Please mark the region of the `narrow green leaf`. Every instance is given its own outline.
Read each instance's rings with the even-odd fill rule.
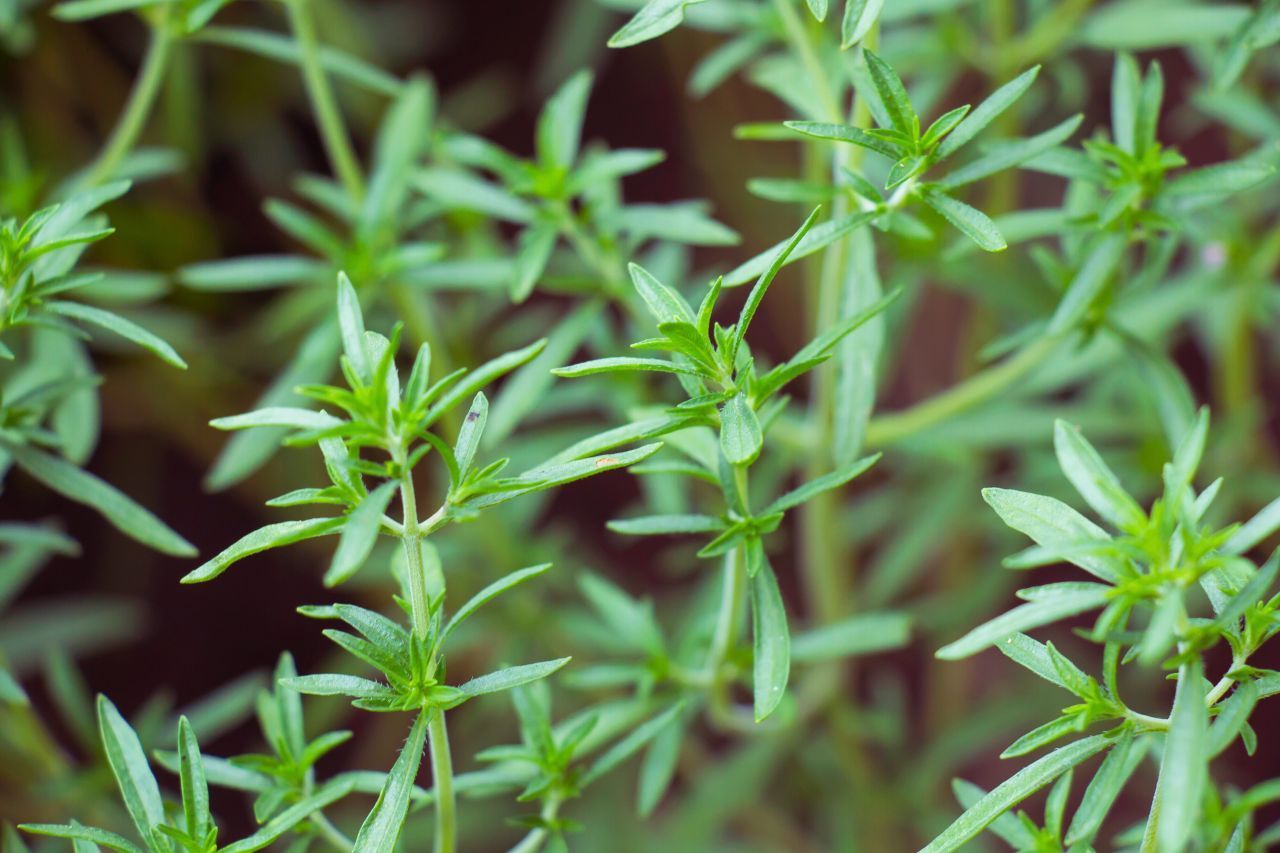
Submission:
[[[292,805],[280,813],[255,833],[220,849],[219,853],[253,853],[270,845],[303,820],[351,793],[354,787],[354,780],[344,780],[328,783],[314,794]]]
[[[381,527],[383,516],[398,487],[397,481],[385,481],[363,498],[347,517],[342,527],[339,543],[324,577],[325,587],[333,587],[347,580],[363,566],[374,546]]]
[[[374,239],[373,235],[384,229],[397,227],[393,220],[404,205],[410,193],[409,184],[410,175],[428,148],[432,136],[436,97],[435,86],[421,75],[411,75],[384,115],[374,140],[368,185],[357,216],[357,233],[363,239]]]
[[[459,689],[470,696],[488,694],[507,690],[545,678],[562,668],[570,661],[570,656],[557,659],[511,667],[477,677],[459,685]]]
[[[643,516],[635,518],[611,520],[607,524],[608,530],[627,535],[659,535],[705,533],[713,533],[724,529],[725,523],[722,519],[711,516],[691,514]]]
[[[1227,699],[1218,705],[1219,711],[1209,730],[1208,754],[1211,759],[1226,750],[1236,739],[1246,725],[1256,706],[1258,699],[1258,690],[1255,682],[1247,681],[1237,686]]]
[[[52,490],[72,500],[90,507],[99,512],[120,531],[161,552],[182,557],[191,557],[197,553],[194,547],[155,516],[111,485],[63,459],[31,446],[22,445],[0,438],[0,447],[9,454],[20,468]]]
[[[799,663],[812,663],[870,654],[902,647],[909,643],[911,618],[908,614],[895,612],[861,614],[796,635],[791,643],[791,661]]]
[[[67,825],[45,824],[20,824],[19,829],[32,834],[84,841],[123,853],[148,853],[128,839],[115,833],[105,830],[78,824]]]
[[[818,251],[835,242],[847,234],[871,222],[881,215],[877,210],[855,212],[846,216],[830,220],[812,228],[786,258],[785,263],[793,263]],[[787,246],[787,242],[782,242],[761,253],[734,269],[724,277],[724,283],[729,286],[740,285],[762,274],[777,258],[779,252]]]
[[[927,150],[936,144],[959,125],[968,113],[970,109],[969,105],[963,105],[945,113],[929,125],[921,140],[921,148]]]
[[[1159,63],[1154,61],[1149,66],[1140,92],[1134,128],[1135,140],[1135,154],[1139,157],[1145,156],[1157,142],[1156,137],[1164,91],[1163,74]]]
[[[393,689],[379,682],[356,676],[328,673],[306,675],[280,678],[277,683],[290,691],[315,696],[345,696],[359,699],[374,698],[397,695]]]
[[[1019,851],[1033,849],[1037,842],[1036,837],[1023,821],[1012,812],[1005,812],[992,821],[985,829],[1009,844],[1013,849]],[[987,795],[987,791],[963,779],[955,778],[951,782],[952,791],[960,805],[966,810],[973,807]]]
[[[763,434],[759,420],[746,395],[740,392],[725,402],[721,408],[720,447],[727,461],[734,466],[749,466],[759,455],[763,446]]]
[[[773,570],[766,559],[751,581],[750,594],[752,615],[754,716],[757,724],[772,714],[784,698],[791,665],[790,638],[785,607]]]
[[[178,281],[183,285],[194,290],[217,292],[241,292],[262,290],[287,285],[308,283],[320,278],[330,270],[326,263],[313,258],[290,255],[258,255],[237,257],[197,263],[182,267],[177,274]]]
[[[1112,807],[1128,781],[1141,763],[1146,753],[1146,742],[1126,732],[1118,741],[1102,762],[1086,790],[1069,826],[1065,839],[1066,845],[1091,844]]]
[[[298,521],[281,522],[265,526],[245,536],[229,547],[182,578],[181,582],[185,584],[202,582],[215,578],[238,560],[259,552],[316,537],[336,533],[342,528],[345,520],[341,518],[321,518]]]
[[[332,429],[343,425],[344,421],[326,413],[294,407],[269,407],[238,415],[224,417],[211,420],[209,425],[218,430],[234,430],[259,427],[279,427],[311,431],[320,431]]]
[[[687,725],[686,720],[678,717],[672,724],[663,728],[652,741],[642,760],[637,787],[637,812],[640,817],[647,817],[653,813],[674,778]]]
[[[395,849],[405,821],[414,790],[414,784],[422,760],[430,711],[424,711],[419,714],[395,763],[388,774],[375,804],[359,830],[353,848],[353,853],[388,853]],[[433,713],[445,713],[437,710]]]
[[[1111,83],[1111,103],[1112,137],[1116,145],[1126,152],[1135,153],[1136,126],[1138,103],[1140,97],[1141,75],[1140,70],[1133,56],[1127,53],[1118,53],[1115,58]]]
[[[901,80],[893,69],[882,59],[872,51],[864,49],[863,53],[872,82],[895,129],[911,138],[915,138],[918,131],[916,114]]]
[[[733,328],[732,344],[727,360],[730,365],[736,364],[736,358],[743,342],[750,324],[772,282],[789,257],[813,226],[822,208],[815,208],[777,255],[766,271],[762,273],[757,282],[753,287],[741,310],[738,321]]]
[[[1243,554],[1255,547],[1280,529],[1280,498],[1277,498],[1258,511],[1256,515],[1242,525],[1221,548],[1222,552],[1233,555]]]
[[[426,416],[422,425],[424,429],[436,422],[443,413],[458,405],[498,378],[530,361],[543,351],[547,343],[544,337],[520,349],[509,352],[490,360],[474,370],[464,375],[432,405]]]
[[[1111,745],[1112,741],[1104,735],[1095,735],[1065,745],[1032,763],[998,786],[967,810],[942,833],[923,849],[920,853],[949,853],[960,848],[1005,812],[1076,765]]]
[[[365,339],[365,330],[360,302],[353,285],[345,272],[339,272],[337,282],[337,313],[344,353],[356,375],[365,383],[372,380],[372,368],[366,348]]]
[[[165,812],[158,786],[136,733],[115,707],[105,696],[99,695],[97,702],[100,735],[104,752],[120,791],[122,799],[142,839],[152,846],[157,838],[156,827],[165,824]]]
[[[66,301],[52,301],[45,304],[45,309],[59,315],[104,328],[150,351],[167,363],[181,369],[187,369],[187,364],[170,344],[142,327],[114,313],[84,304]]]
[[[1060,654],[1050,645],[1043,644],[1022,633],[1014,633],[998,643],[996,647],[1009,658],[1044,679],[1073,693],[1078,693],[1081,686],[1088,684],[1088,677],[1073,663]]]
[[[601,624],[608,626],[616,640],[628,647],[656,658],[663,655],[665,646],[662,630],[654,616],[652,602],[647,600],[637,600],[620,587],[601,577],[593,574],[585,574],[579,577],[578,585],[584,597],[599,616]]]
[[[552,373],[559,377],[573,378],[603,373],[626,372],[656,372],[694,376],[700,376],[701,372],[693,368],[662,359],[627,357],[605,357],[554,369]]]
[[[185,715],[179,719],[178,745],[179,749],[179,771],[185,830],[193,838],[203,838],[210,827],[211,821],[209,810],[209,792],[201,753],[190,723]]]
[[[1158,14],[1152,14],[1154,6],[1149,0],[1121,0],[1103,5],[1089,15],[1073,34],[1075,40],[1084,45],[1110,50],[1147,50],[1200,44],[1229,37],[1249,16],[1249,6],[1243,3],[1209,4],[1184,0],[1168,0],[1158,4]]]
[[[1111,588],[1100,584],[1088,584],[1082,589],[1060,591],[1053,595],[1021,605],[977,627],[961,638],[937,651],[936,658],[954,660],[970,656],[1002,641],[1011,635],[1103,607],[1110,600]]]
[[[590,457],[563,462],[550,462],[525,472],[518,477],[505,482],[509,489],[501,493],[484,495],[469,502],[468,505],[477,509],[498,504],[525,494],[541,491],[611,470],[626,467],[649,457],[662,447],[662,443],[654,443],[625,452]]]
[[[761,515],[768,515],[778,512],[785,512],[810,500],[821,493],[841,487],[864,472],[879,460],[882,454],[876,453],[858,460],[852,464],[831,472],[806,483],[778,498],[762,511]]]
[[[569,181],[569,191],[576,194],[619,178],[645,171],[664,161],[666,157],[665,152],[659,149],[617,149],[606,151],[588,151],[574,170]]]
[[[1084,500],[1103,518],[1122,530],[1135,530],[1145,523],[1146,515],[1132,497],[1126,492],[1116,476],[1089,442],[1084,438],[1079,429],[1059,419],[1055,421],[1054,446],[1060,467]]]
[[[628,23],[616,32],[608,41],[608,46],[612,48],[629,47],[662,35],[677,27],[684,20],[685,8],[705,0],[649,0]]]
[[[987,215],[963,202],[937,190],[928,189],[921,193],[924,201],[983,249],[990,252],[1002,251],[1007,248],[1007,243],[996,225]]]
[[[1258,186],[1275,174],[1275,168],[1262,165],[1236,162],[1226,162],[1180,172],[1166,181],[1160,196],[1165,199],[1193,200],[1197,203],[1209,203]]]
[[[885,4],[884,0],[846,0],[841,30],[841,49],[847,49],[862,41],[877,21]]]
[[[1111,538],[1104,530],[1064,503],[1053,498],[1009,489],[987,488],[982,491],[983,498],[1000,516],[1006,525],[1025,534],[1038,544],[1052,552],[1063,552],[1063,559],[1081,567],[1103,580],[1114,581],[1120,577],[1119,571],[1110,559],[1096,554],[1068,554],[1072,547],[1088,541],[1106,542]]]
[[[631,263],[628,268],[633,285],[659,324],[671,322],[683,322],[691,325],[696,321],[692,308],[680,293],[661,282],[641,266]]]
[[[683,704],[677,703],[631,730],[627,735],[618,741],[593,762],[580,779],[580,784],[585,787],[621,764],[648,744],[676,719],[683,709]]]
[[[460,429],[454,449],[455,458],[457,462],[459,479],[465,479],[473,461],[485,429],[489,408],[488,400],[482,392],[477,392]]]
[[[783,124],[788,128],[811,137],[850,143],[876,152],[896,161],[906,153],[905,149],[896,144],[872,135],[861,129],[852,126],[810,121],[787,121]]]
[[[659,204],[627,204],[606,216],[608,226],[636,240],[663,240],[688,245],[717,246],[735,245],[741,240],[737,232],[712,218],[708,204],[697,199]]]
[[[1075,131],[1083,120],[1083,116],[1078,114],[1068,118],[1048,130],[1029,138],[1004,141],[990,146],[986,153],[974,160],[954,170],[936,184],[946,189],[954,189],[969,184],[997,173],[1023,164],[1065,142]]]
[[[301,61],[299,46],[292,37],[253,28],[206,26],[202,31],[186,37],[198,42],[213,44],[245,51],[287,64],[299,65]],[[319,48],[320,62],[327,72],[372,92],[394,98],[405,84],[402,80],[378,67],[328,45]]]
[[[532,292],[545,271],[559,234],[559,227],[552,221],[540,220],[522,230],[518,241],[511,290],[511,300],[518,303],[525,300]]]
[[[586,107],[594,76],[589,70],[583,69],[571,76],[548,100],[539,117],[536,135],[536,146],[539,159],[542,165],[569,168],[577,159]]]
[[[0,702],[22,706],[29,706],[29,698],[21,686],[9,671],[4,666],[0,664]]]
[[[412,185],[429,199],[455,210],[467,210],[510,222],[525,224],[532,222],[536,215],[536,210],[532,205],[504,189],[461,169],[440,167],[431,167],[416,172],[412,178]]]
[[[996,118],[1021,98],[1034,82],[1041,68],[1037,65],[997,89],[972,111],[965,118],[941,143],[936,150],[936,155],[941,161],[957,151],[970,141]]]
[[[1191,661],[1181,666],[1154,799],[1144,836],[1156,841],[1159,850],[1176,851],[1183,850],[1195,829],[1207,777],[1208,757],[1208,715],[1203,684],[1203,666],[1200,658],[1195,655]]]
[[[486,603],[502,593],[532,578],[540,576],[551,568],[552,563],[543,563],[511,573],[491,583],[478,592],[456,611],[441,633],[441,639],[447,638],[453,630]]]
[[[71,2],[60,3],[53,8],[52,16],[64,21],[82,21],[117,13],[138,10],[152,6],[163,5],[177,2],[177,0],[71,0]]]

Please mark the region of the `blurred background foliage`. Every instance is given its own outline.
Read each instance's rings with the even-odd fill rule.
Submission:
[[[948,781],[957,774],[988,787],[1009,775],[993,756],[1016,734],[1057,709],[1054,691],[991,653],[959,664],[933,660],[933,651],[1005,606],[1020,579],[999,564],[1019,543],[977,497],[981,485],[1005,485],[1066,498],[1049,446],[1054,416],[1080,424],[1139,498],[1153,497],[1167,453],[1150,372],[1102,338],[1039,366],[1012,390],[919,429],[888,417],[873,421],[866,442],[886,458],[850,488],[834,525],[850,558],[840,569],[846,590],[857,576],[858,610],[891,608],[911,615],[911,644],[842,669],[839,695],[816,727],[734,742],[705,730],[682,753],[675,797],[644,829],[634,815],[631,777],[610,776],[577,805],[580,849],[901,850],[928,839],[956,810]],[[101,437],[87,467],[155,511],[207,555],[281,514],[261,502],[318,476],[313,454],[279,452],[252,478],[216,472],[225,437],[205,426],[211,418],[250,409],[330,304],[332,272],[317,264],[314,289],[226,293],[184,286],[182,269],[213,258],[304,252],[271,215],[266,199],[301,201],[296,176],[328,170],[296,68],[230,46],[229,27],[282,32],[285,11],[276,3],[236,2],[219,12],[215,27],[178,44],[144,140],[154,155],[138,167],[155,174],[110,208],[116,234],[93,249],[93,265],[133,271],[131,316],[165,336],[191,364],[183,373],[104,339],[93,343],[101,373]],[[808,168],[799,144],[741,138],[740,126],[793,117],[770,91],[768,59],[748,64],[762,45],[743,46],[746,73],[726,76],[704,60],[734,38],[735,9],[767,16],[769,4],[711,2],[688,9],[690,25],[626,51],[604,47],[634,5],[622,0],[539,0],[499,3],[314,1],[321,39],[393,76],[335,85],[363,159],[398,80],[425,69],[437,88],[441,120],[528,158],[541,104],[576,69],[596,69],[583,138],[668,152],[664,162],[624,180],[629,203],[704,199],[741,244],[647,250],[653,263],[695,287],[791,233],[813,200],[784,206],[752,192],[752,179],[794,176]],[[92,819],[111,806],[110,781],[75,709],[74,657],[87,689],[107,692],[142,728],[149,746],[171,745],[172,709],[201,702],[215,685],[230,685],[199,735],[205,751],[225,755],[257,750],[257,730],[237,714],[286,648],[308,673],[335,654],[295,605],[329,599],[319,580],[329,552],[310,543],[266,554],[210,586],[179,587],[191,561],[161,556],[121,536],[95,514],[19,477],[9,477],[0,507],[5,520],[59,519],[87,556],[57,555],[7,605],[0,623],[0,649],[48,724],[12,710],[0,731],[0,819]],[[1280,143],[1280,55],[1263,50],[1230,88],[1213,89],[1213,69],[1247,4],[1068,0],[903,0],[886,4],[879,48],[904,77],[923,116],[980,98],[1036,61],[1046,64],[1038,84],[999,124],[1000,136],[1027,135],[1079,110],[1085,138],[1106,121],[1114,49],[1132,49],[1163,64],[1168,89],[1158,135],[1196,166]],[[1201,215],[1162,281],[1122,307],[1129,325],[1174,360],[1215,420],[1205,468],[1231,481],[1214,512],[1243,519],[1280,492],[1280,338],[1277,334],[1280,194],[1275,183]],[[485,524],[451,530],[441,548],[470,556],[450,577],[468,592],[516,567],[555,558],[557,570],[502,601],[453,664],[576,648],[590,636],[575,578],[595,570],[668,612],[711,590],[684,540],[626,539],[604,528],[640,500],[635,478],[613,473]],[[97,152],[126,98],[145,46],[146,27],[132,14],[78,23],[55,20],[44,3],[4,0],[0,4],[0,214],[17,215]],[[940,227],[934,239],[878,234],[880,278],[906,294],[891,314],[877,412],[904,411],[985,369],[995,355],[989,346],[1055,304],[1054,261],[1012,227],[1009,252],[986,255]],[[575,306],[572,269],[523,304],[510,305],[501,267],[476,269],[468,286],[424,278],[378,309],[386,321],[429,294],[429,316],[452,364],[471,364],[539,335]],[[328,699],[308,701],[314,723],[356,726],[358,737],[323,760],[330,770],[385,767],[404,732]],[[752,333],[779,358],[807,340],[804,269],[785,269]],[[996,220],[1016,210],[1057,206],[1063,182],[1039,171],[1008,172],[984,183],[971,197]],[[476,258],[508,259],[515,231],[459,209],[444,220],[449,242]],[[469,705],[454,715],[455,755],[466,756],[515,733],[508,711],[500,703]],[[467,849],[504,849],[519,833],[501,822],[505,806],[469,802],[462,811]],[[584,434],[592,393],[561,380],[554,407],[568,419],[541,424],[545,436]],[[797,580],[794,529],[774,561],[793,619],[807,619],[816,603]],[[1225,760],[1240,787],[1270,775],[1280,756],[1263,706],[1258,757]],[[1156,682],[1134,687],[1134,705],[1166,706],[1172,687]],[[1199,26],[1145,27],[1165,10],[1195,7]],[[253,824],[241,801],[219,794],[214,805],[240,830]],[[1142,818],[1147,801],[1120,806],[1115,828]],[[558,690],[559,707],[574,707],[588,691]],[[365,573],[355,584],[386,588],[385,573]],[[1069,650],[1080,642],[1064,630],[1052,638]]]

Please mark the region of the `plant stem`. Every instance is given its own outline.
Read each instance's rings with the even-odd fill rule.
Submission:
[[[1029,345],[1012,357],[971,377],[963,382],[906,410],[882,415],[873,418],[868,425],[866,443],[868,447],[883,447],[911,437],[929,428],[990,400],[1023,378],[1055,352],[1062,338],[1057,336],[1046,336]]]
[[[393,443],[392,459],[402,471],[400,489],[403,517],[403,532],[413,634],[417,638],[424,640],[429,636],[431,623],[430,600],[427,589],[426,567],[423,562],[420,539],[444,522],[444,506],[420,525],[418,518],[416,496],[411,472],[405,468],[404,449],[397,443]],[[435,853],[452,853],[456,848],[456,798],[454,793],[452,763],[444,710],[439,708],[423,709],[432,715],[427,726],[436,799]]]
[[[402,476],[400,490],[403,514],[403,532],[402,536],[405,552],[413,633],[420,638],[426,638],[430,628],[430,606],[426,583],[426,575],[420,547],[420,532],[417,515],[416,498],[411,472],[405,471]]]
[[[317,811],[308,816],[308,820],[320,830],[321,834],[332,846],[341,851],[351,851],[353,844],[352,840],[334,826],[322,812]]]
[[[432,764],[436,814],[435,829],[435,853],[452,853],[456,850],[457,836],[456,813],[456,800],[453,782],[452,762],[444,711],[436,708],[432,713],[428,728],[429,745]]]
[[[350,196],[357,201],[364,196],[364,177],[353,148],[345,123],[321,61],[320,48],[311,11],[310,0],[290,0],[287,4],[292,30],[297,41],[305,84],[319,127],[328,158],[335,173]]]
[[[548,829],[540,827],[530,831],[518,844],[511,848],[510,853],[535,853],[542,847],[549,835]],[[555,820],[563,801],[559,795],[552,794],[545,801],[539,815],[543,821],[549,823]]]
[[[829,120],[835,122],[841,121],[843,116],[839,103],[832,90],[818,54],[803,21],[796,12],[792,0],[774,0],[773,4],[783,25],[785,37],[804,68],[812,83]]]
[[[84,179],[85,185],[92,186],[110,179],[116,171],[124,157],[132,150],[153,108],[172,54],[175,38],[169,22],[169,6],[162,6],[157,18],[151,25],[150,42],[141,68],[127,102],[106,144]]]

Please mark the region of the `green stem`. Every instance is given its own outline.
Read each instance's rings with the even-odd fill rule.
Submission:
[[[334,847],[338,850],[346,852],[351,850],[354,842],[332,824],[322,812],[317,811],[308,816],[308,820],[319,829],[322,836]]]
[[[904,440],[992,399],[1022,379],[1057,350],[1062,338],[1057,336],[1047,336],[1026,347],[1016,355],[911,408],[874,417],[867,427],[866,444],[870,447],[882,447]]]
[[[305,84],[320,130],[328,158],[335,173],[350,196],[358,201],[364,194],[364,177],[353,148],[345,123],[321,61],[320,48],[311,11],[310,0],[290,0],[287,4],[292,29],[298,45]]]
[[[432,764],[436,814],[435,825],[435,853],[455,853],[457,842],[456,798],[454,791],[452,763],[444,710],[436,709],[432,713],[428,728],[429,745]]]
[[[834,622],[851,609],[849,572],[841,573],[841,541],[835,530],[837,492],[829,492],[817,496],[802,508],[800,520],[802,567],[808,610],[819,624]],[[811,327],[815,336],[824,332],[839,315],[850,258],[848,239],[839,241],[824,253],[816,300],[812,304]],[[819,365],[813,375],[809,420],[814,426],[817,447],[830,449],[833,445],[835,408],[838,378],[835,364]],[[832,167],[832,181],[837,182],[840,168],[857,169],[865,149],[836,145]],[[872,117],[866,99],[857,97],[849,119],[852,126],[864,129],[870,126]],[[806,475],[811,479],[824,475],[834,461],[828,451],[812,454]],[[834,202],[832,215],[837,218],[849,212],[849,196],[840,192]],[[866,46],[874,47],[878,36],[878,26],[867,35]],[[831,104],[832,121],[841,121],[839,104]],[[830,679],[835,676],[832,672],[821,677]]]
[[[511,848],[510,853],[537,853],[550,835],[549,831],[543,826],[530,831],[518,844]],[[558,794],[551,794],[544,803],[540,813],[541,819],[546,823],[550,823],[556,819],[563,800]]]
[[[169,7],[165,6],[151,26],[150,42],[141,68],[127,102],[105,146],[84,179],[85,184],[91,186],[111,179],[123,159],[134,147],[152,110],[164,79],[175,41],[173,30],[169,23]]]
[[[402,539],[405,551],[413,633],[424,640],[430,631],[430,604],[427,588],[425,567],[423,563],[420,542],[421,533],[417,516],[416,497],[411,472],[406,471],[402,476],[400,490],[403,513],[403,530]]]
[[[773,4],[783,25],[785,36],[791,47],[792,51],[800,61],[811,81],[829,121],[840,123],[843,117],[843,112],[829,82],[814,44],[804,22],[796,12],[792,0],[774,0]]]

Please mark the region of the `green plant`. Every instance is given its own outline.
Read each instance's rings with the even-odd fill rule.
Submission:
[[[988,826],[1016,847],[1092,845],[1107,814],[1145,757],[1158,755],[1159,772],[1150,813],[1139,835],[1118,843],[1140,843],[1143,850],[1219,849],[1241,846],[1252,834],[1254,812],[1280,795],[1273,781],[1240,792],[1216,787],[1209,772],[1210,760],[1240,740],[1252,754],[1258,735],[1248,723],[1258,701],[1280,691],[1280,676],[1247,661],[1280,630],[1280,595],[1269,595],[1280,569],[1280,550],[1260,566],[1243,556],[1280,528],[1280,503],[1273,502],[1248,522],[1220,527],[1204,521],[1223,480],[1197,492],[1193,484],[1207,440],[1208,412],[1203,409],[1163,471],[1164,493],[1145,513],[1078,429],[1058,420],[1054,445],[1062,471],[1093,511],[1118,531],[1114,536],[1057,499],[1006,489],[986,489],[984,497],[1005,523],[1030,537],[1037,545],[1005,561],[1008,568],[1025,569],[1065,560],[1101,581],[1055,583],[1018,590],[1022,604],[939,650],[939,658],[959,659],[993,646],[1036,675],[1075,695],[1080,701],[1008,746],[1001,757],[1022,756],[1103,722],[1112,728],[1054,749],[987,794],[964,786],[956,792],[969,809],[925,849],[952,851]],[[1054,646],[1034,640],[1022,632],[1101,608],[1087,639],[1103,647],[1101,678],[1089,676]],[[1177,685],[1169,715],[1160,717],[1134,711],[1120,695],[1120,666],[1133,663],[1176,671]],[[1107,752],[1070,824],[1063,823],[1071,767],[1101,752]],[[1007,810],[1061,776],[1049,798],[1046,828],[1038,828],[1024,816],[1012,821]],[[1230,663],[1216,683],[1207,679],[1206,653],[1221,642],[1230,648]],[[1211,607],[1209,615],[1195,616],[1189,597],[1201,589]]]
[[[608,0],[632,12],[621,28],[587,0],[563,2],[527,84],[544,92],[526,145],[501,76],[407,73],[402,33],[457,34],[435,7],[370,9],[336,0],[69,0],[51,8],[0,2],[0,43],[15,55],[16,108],[0,117],[0,470],[24,496],[50,492],[83,504],[150,549],[189,560],[196,549],[126,494],[145,494],[147,476],[122,466],[121,490],[88,470],[103,408],[110,436],[126,413],[198,462],[213,497],[182,489],[175,512],[209,511],[204,540],[235,541],[181,576],[200,585],[250,556],[308,567],[300,574],[239,572],[158,611],[224,614],[181,663],[186,670],[251,647],[279,661],[266,684],[254,671],[175,711],[158,664],[108,692],[152,697],[128,718],[88,685],[108,678],[80,658],[135,635],[142,604],[114,597],[40,599],[35,573],[81,551],[110,567],[91,521],[63,526],[20,508],[0,530],[0,812],[4,851],[72,840],[77,850],[393,850],[546,849],[751,849],[952,850],[991,834],[1017,850],[1263,850],[1280,836],[1266,812],[1280,788],[1234,752],[1265,749],[1267,703],[1280,676],[1265,667],[1279,557],[1252,559],[1280,528],[1272,411],[1280,117],[1274,107],[1280,3],[1123,0]],[[43,71],[118,31],[147,35],[133,88],[104,108]],[[592,130],[623,115],[649,140],[640,89],[613,80],[595,47],[629,48],[665,35],[664,50],[614,53],[610,60],[657,93],[679,67],[698,106],[655,111],[677,148],[606,146]],[[1003,522],[1036,543],[1004,562],[1015,570],[1071,565],[1094,576],[1019,589],[1023,603],[999,616],[1011,583],[987,568],[1008,542],[975,497],[991,481],[1017,486],[981,492]],[[464,52],[523,57],[531,35],[515,11],[482,9]],[[323,619],[328,646],[238,636],[226,604],[283,626]],[[960,767],[983,779],[989,746],[1043,720],[1000,756],[1047,752],[987,791],[970,782],[941,783]],[[954,663],[993,646],[1052,688]],[[1060,470],[1110,532],[1056,499]],[[255,745],[222,750],[217,740],[256,712]],[[652,202],[672,175],[710,199]],[[168,365],[137,368],[111,338],[147,349]],[[1233,488],[1195,487],[1201,466],[1230,474]],[[335,590],[333,604],[307,605],[309,583]],[[213,787],[247,795],[242,814]],[[1080,801],[1070,787],[1097,760]],[[203,425],[232,436],[218,449]]]

